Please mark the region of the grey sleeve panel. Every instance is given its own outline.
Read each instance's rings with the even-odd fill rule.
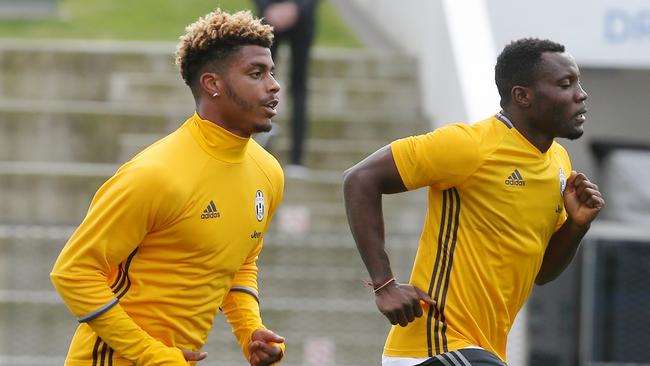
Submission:
[[[234,286],[230,288],[230,291],[241,292],[246,293],[254,297],[258,304],[260,303],[258,293],[253,289],[241,286]]]
[[[110,301],[96,310],[92,312],[77,319],[79,323],[82,323],[87,322],[96,318],[109,310],[118,303],[118,300],[119,299],[115,298]]]

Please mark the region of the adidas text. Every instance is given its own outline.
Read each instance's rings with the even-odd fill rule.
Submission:
[[[514,169],[513,173],[508,177],[506,178],[505,183],[506,185],[515,186],[525,186],[525,181],[518,169]]]
[[[505,182],[506,185],[519,186],[525,186],[525,181],[521,180],[506,179]]]
[[[201,214],[201,219],[219,218],[220,217],[220,213],[216,212],[213,212],[209,213],[205,213]]]

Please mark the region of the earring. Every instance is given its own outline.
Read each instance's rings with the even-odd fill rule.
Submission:
[[[220,95],[219,94],[218,92],[214,92],[216,93],[212,94],[212,97],[216,97]]]

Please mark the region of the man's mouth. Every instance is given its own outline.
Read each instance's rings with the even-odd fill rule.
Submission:
[[[586,121],[586,115],[587,111],[588,110],[584,109],[575,114],[575,120],[580,123],[582,124],[583,123]]]
[[[277,105],[279,104],[279,100],[277,99],[273,99],[263,104],[263,106],[266,110],[268,115],[270,115],[270,117],[275,116],[277,113]]]

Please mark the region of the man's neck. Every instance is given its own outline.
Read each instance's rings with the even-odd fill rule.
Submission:
[[[532,123],[521,113],[514,111],[503,110],[501,113],[511,122],[514,128],[542,153],[544,153],[549,149],[553,142],[554,138],[549,136],[546,134],[535,130]]]
[[[214,104],[197,102],[196,107],[197,114],[203,119],[212,122],[234,134],[241,137],[248,138],[252,136],[239,129],[233,124],[229,123],[229,121],[225,118],[221,114]]]

